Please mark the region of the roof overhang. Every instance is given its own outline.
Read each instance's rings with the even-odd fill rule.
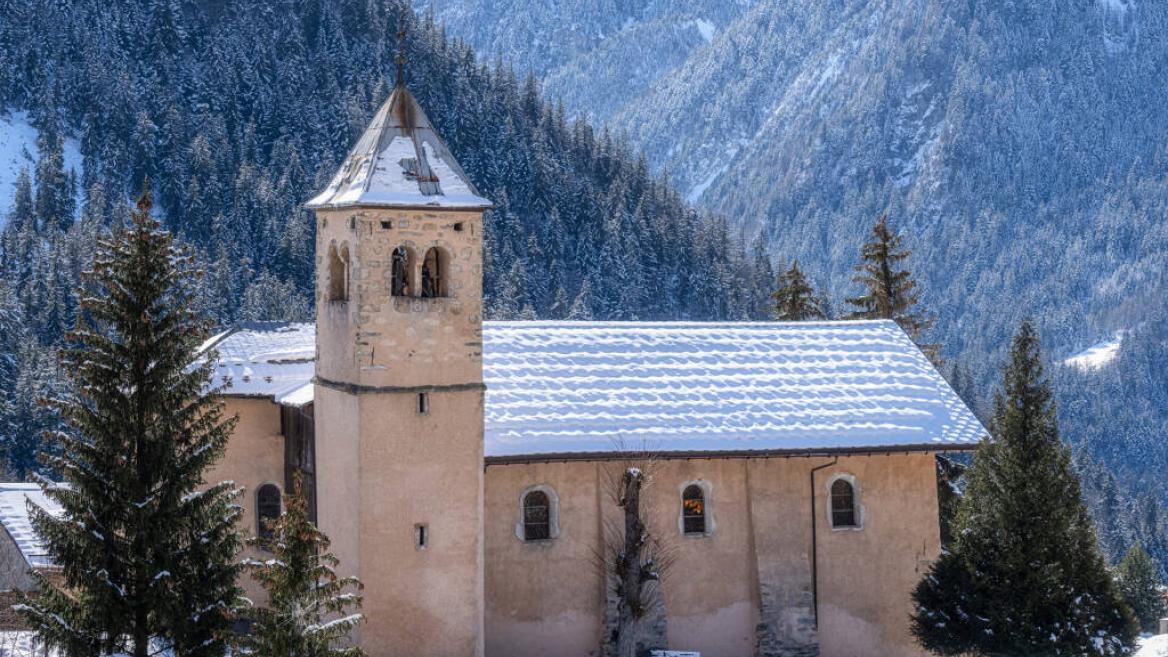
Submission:
[[[576,452],[520,455],[488,456],[484,458],[485,466],[519,464],[602,461],[728,459],[823,457],[892,455],[897,454],[950,452],[972,452],[980,448],[981,443],[896,445],[865,447],[810,448],[708,451],[676,451],[656,452],[648,451]]]

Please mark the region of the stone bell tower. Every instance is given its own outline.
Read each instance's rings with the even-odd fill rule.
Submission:
[[[358,641],[372,657],[480,657],[483,653],[483,526],[482,213],[491,203],[478,194],[411,94],[399,81],[326,189],[306,204],[316,212],[316,371],[315,392],[318,515],[321,528],[331,537],[342,574],[356,574],[364,584],[364,623]]]

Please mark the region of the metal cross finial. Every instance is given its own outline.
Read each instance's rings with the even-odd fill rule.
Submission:
[[[404,85],[404,69],[406,61],[405,50],[406,27],[402,23],[397,33],[398,47],[398,51],[395,56],[396,72],[396,86],[400,87]]]

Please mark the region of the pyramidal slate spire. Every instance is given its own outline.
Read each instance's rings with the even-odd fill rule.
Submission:
[[[305,204],[310,208],[370,206],[383,207],[440,207],[470,209],[484,209],[493,206],[490,201],[480,196],[404,83],[399,83],[375,115],[326,189]]]

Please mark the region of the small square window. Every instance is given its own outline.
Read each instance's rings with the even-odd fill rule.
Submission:
[[[388,220],[381,220],[380,223],[381,229],[387,230],[392,228],[392,222]]]
[[[463,230],[463,226],[464,226],[462,222],[458,222],[453,225],[453,230],[456,232],[462,232]]]
[[[429,393],[422,392],[418,394],[417,404],[418,414],[423,415],[428,415],[430,406]]]
[[[414,526],[414,538],[415,548],[418,550],[427,550],[429,537],[428,524],[420,523]]]

